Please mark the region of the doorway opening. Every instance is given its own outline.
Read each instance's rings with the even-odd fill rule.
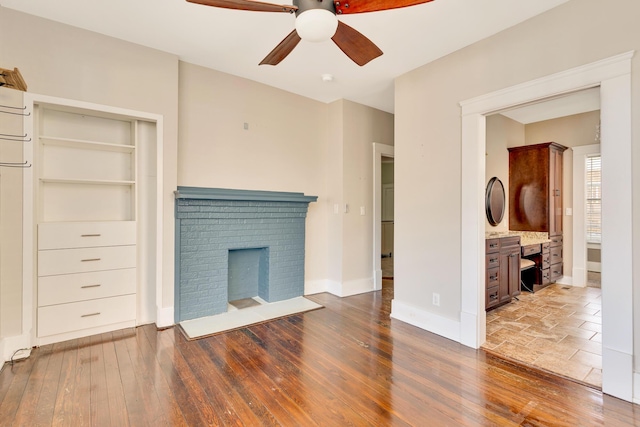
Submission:
[[[603,334],[607,337],[602,346],[603,392],[628,401],[633,400],[633,354],[632,239],[628,230],[632,227],[631,102],[631,62],[633,51],[622,54],[462,102],[462,182],[461,251],[462,257],[461,340],[463,344],[477,348],[486,341],[486,314],[484,310],[485,269],[483,216],[484,212],[484,165],[486,116],[513,106],[599,86],[601,95],[601,134],[603,167],[607,172],[602,181],[603,193],[607,195],[602,204],[603,220],[602,229],[607,238],[602,254],[603,281],[602,290]]]
[[[381,290],[383,277],[388,279],[393,277],[393,271],[395,255],[393,248],[393,239],[395,224],[393,220],[394,211],[393,207],[394,187],[394,146],[373,142],[373,251],[372,255],[374,270],[373,274],[374,280],[374,290]]]
[[[513,193],[513,184],[510,179],[514,171],[509,163],[508,149],[550,142],[554,142],[568,148],[564,152],[561,173],[563,179],[558,191],[562,196],[559,206],[561,222],[554,226],[563,236],[560,247],[551,248],[551,254],[542,254],[542,244],[518,227],[520,211],[517,199],[509,198],[508,202],[511,215],[507,214],[499,224],[488,224],[484,230],[492,235],[498,233],[521,234],[521,260],[536,260],[534,266],[521,273],[521,294],[510,302],[487,312],[487,339],[482,348],[495,354],[546,370],[598,388],[602,385],[601,289],[586,288],[586,276],[575,273],[583,270],[584,262],[574,262],[574,258],[586,253],[585,243],[580,253],[572,253],[577,241],[586,239],[589,214],[585,196],[586,173],[584,156],[576,158],[574,151],[581,152],[599,142],[600,108],[599,88],[594,88],[488,115],[486,119],[486,180],[497,175]],[[563,275],[545,288],[545,278],[557,264],[549,265],[561,259]],[[527,209],[538,209],[546,205],[547,198],[539,200],[529,200]],[[527,171],[519,171],[516,176],[521,177],[527,175]],[[511,218],[516,218],[516,224],[510,223]],[[537,229],[537,234],[545,230]]]

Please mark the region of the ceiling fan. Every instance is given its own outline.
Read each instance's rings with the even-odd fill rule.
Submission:
[[[280,5],[251,0],[186,0],[190,2],[215,7],[252,11],[296,13],[295,29],[276,46],[259,64],[276,65],[289,55],[302,39],[310,41],[324,41],[331,38],[338,47],[352,60],[357,64],[363,66],[384,53],[370,40],[358,31],[338,20],[337,15],[379,11],[405,7],[426,3],[433,0],[344,0],[340,1],[326,0],[293,0],[293,5]]]

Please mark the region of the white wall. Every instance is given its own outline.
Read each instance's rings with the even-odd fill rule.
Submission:
[[[262,84],[192,64],[180,62],[179,110],[180,122],[178,156],[178,185],[218,188],[297,192],[318,196],[318,202],[310,204],[307,220],[305,282],[313,282],[327,278],[327,211],[328,193],[326,183],[330,171],[327,167],[327,134],[328,108],[325,104]],[[249,129],[243,129],[246,122]]]
[[[640,48],[640,30],[636,19],[640,14],[640,3],[634,0],[609,0],[605,6],[598,0],[573,0],[546,13],[404,75],[396,79],[396,229],[395,298],[401,304],[410,305],[426,317],[434,315],[441,319],[459,322],[461,309],[461,250],[461,122],[459,102],[624,52]],[[640,109],[640,59],[637,54],[633,59],[632,101],[634,110]],[[640,120],[633,121],[633,169],[640,168]],[[634,175],[633,196],[633,225],[640,225],[640,178]],[[640,331],[640,293],[635,292],[635,331]],[[640,251],[633,250],[633,271],[640,269]],[[440,293],[441,307],[430,304],[433,292]],[[640,237],[640,227],[633,226],[634,249]],[[640,338],[636,332],[635,355],[640,354]]]
[[[393,143],[393,115],[346,101],[338,101],[328,105],[247,80],[182,62],[173,55],[0,7],[0,32],[2,67],[18,66],[27,81],[29,92],[160,114],[164,117],[163,212],[163,308],[172,309],[174,278],[174,191],[178,185],[300,192],[319,196],[318,202],[310,205],[307,230],[306,293],[332,290],[341,295],[344,280],[372,281],[372,219],[371,142]],[[2,311],[0,345],[5,336],[30,332],[21,330],[20,282],[2,286],[0,301],[17,309]],[[334,205],[352,204],[352,214],[334,213]],[[359,206],[365,206],[366,216],[359,216]]]
[[[503,183],[505,190],[505,213],[502,221],[496,226],[491,226],[485,217],[485,231],[490,232],[509,230],[509,155],[508,148],[516,146],[524,145],[525,135],[525,125],[499,114],[487,116],[486,125],[486,154],[485,185],[494,176],[498,177]]]
[[[173,216],[173,191],[176,185],[177,163],[178,93],[178,61],[176,56],[137,45],[0,7],[0,33],[2,66],[8,68],[18,67],[27,83],[29,92],[160,114],[164,117],[164,217],[163,231],[165,236],[163,281],[166,298],[162,301],[163,307],[173,307],[173,252],[174,225]],[[20,330],[21,326],[2,332],[11,335],[30,332]],[[22,315],[21,309],[14,313],[13,325]],[[10,291],[21,295],[21,288]],[[14,224],[20,229],[23,224]]]
[[[373,290],[373,279],[374,264],[372,255],[373,247],[373,142],[393,146],[394,116],[388,113],[349,101],[344,101],[343,178],[343,202],[349,206],[349,211],[343,214],[343,295]],[[364,216],[360,210],[364,208]]]

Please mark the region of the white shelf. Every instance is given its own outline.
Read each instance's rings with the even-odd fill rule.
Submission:
[[[40,178],[41,183],[72,184],[97,185],[106,185],[129,186],[134,185],[135,181],[109,180],[101,180],[79,179],[68,179],[46,178]]]
[[[76,148],[109,151],[131,153],[137,148],[133,145],[108,143],[85,140],[64,138],[48,136],[40,136],[40,140],[43,145],[50,145],[69,148]]]

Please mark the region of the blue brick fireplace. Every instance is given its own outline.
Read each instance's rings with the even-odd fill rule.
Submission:
[[[194,187],[179,187],[175,193],[176,243],[175,322],[225,313],[230,300],[258,296],[269,303],[303,296],[304,286],[305,221],[309,203],[317,200],[317,196],[306,196],[301,193],[238,190]]]

